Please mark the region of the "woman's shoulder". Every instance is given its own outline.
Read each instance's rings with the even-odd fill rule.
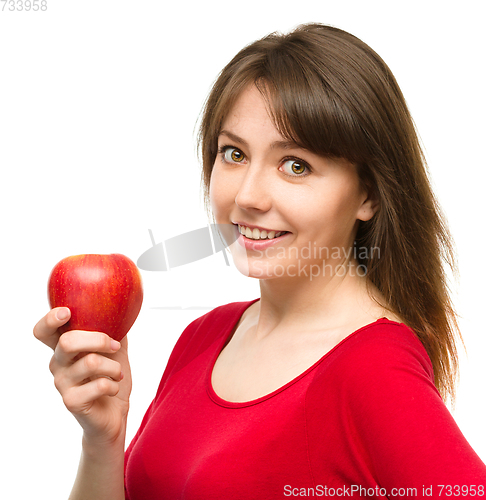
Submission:
[[[361,358],[364,362],[368,360],[377,361],[375,360],[380,359],[391,364],[399,360],[404,360],[412,358],[418,360],[422,363],[429,364],[430,360],[422,343],[413,329],[397,319],[392,319],[387,315],[357,330],[348,337],[349,343],[343,350],[350,356],[357,358]]]
[[[405,411],[409,407],[419,401],[429,401],[433,406],[442,401],[434,382],[433,367],[425,349],[413,330],[404,324],[385,318],[381,318],[356,331],[341,342],[330,355],[326,363],[321,364],[307,389],[306,400],[306,411],[310,417],[327,412],[339,411],[350,412],[354,417],[368,419],[371,415],[384,414],[388,411],[395,412]],[[338,407],[331,403],[339,401]]]
[[[337,345],[330,354],[328,361],[322,368],[321,372],[326,372],[326,376],[331,375],[342,383],[356,387],[369,384],[373,380],[375,384],[386,378],[405,379],[418,376],[429,382],[434,380],[433,368],[429,357],[422,343],[413,329],[398,320],[401,318],[391,315],[387,315],[356,330]]]

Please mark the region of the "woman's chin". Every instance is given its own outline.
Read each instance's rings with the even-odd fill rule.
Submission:
[[[234,258],[233,261],[235,266],[240,273],[247,277],[263,280],[289,278],[295,276],[291,272],[287,272],[286,266],[280,264],[272,265],[268,261],[254,259],[244,257],[246,258]]]

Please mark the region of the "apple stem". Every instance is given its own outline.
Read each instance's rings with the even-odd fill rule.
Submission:
[[[151,229],[148,230],[149,232],[152,243],[152,244],[155,248],[156,245],[154,237]]]

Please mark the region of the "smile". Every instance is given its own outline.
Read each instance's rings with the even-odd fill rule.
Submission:
[[[280,231],[276,232],[275,230],[266,231],[268,230],[261,230],[257,228],[252,229],[246,226],[238,225],[238,229],[240,233],[248,239],[257,240],[273,239],[287,233],[287,231]]]

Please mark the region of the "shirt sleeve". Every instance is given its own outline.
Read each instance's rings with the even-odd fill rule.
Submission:
[[[347,395],[347,414],[362,449],[366,451],[366,458],[379,484],[389,492],[393,489],[415,488],[419,497],[427,498],[452,497],[480,497],[485,495],[486,467],[465,438],[435,387],[431,362],[419,340],[412,331],[403,325],[396,324],[392,332],[378,332],[363,336],[361,344],[348,359],[343,389]]]

